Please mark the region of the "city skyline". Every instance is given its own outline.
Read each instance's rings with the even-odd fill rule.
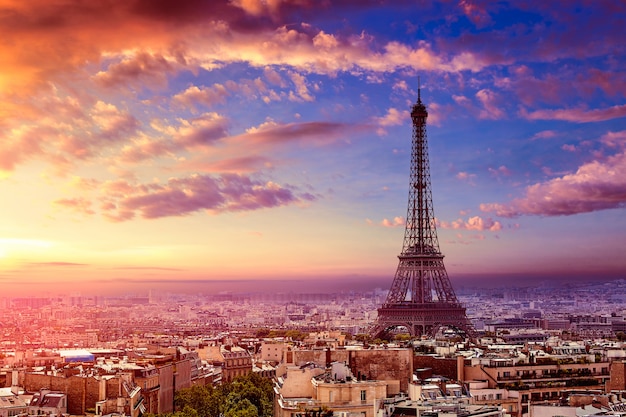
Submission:
[[[245,288],[247,282],[301,282],[303,287],[326,289],[342,284],[389,287],[400,251],[406,213],[411,145],[410,107],[417,99],[418,75],[421,81],[421,96],[428,109],[427,130],[434,209],[440,246],[454,286],[484,280],[626,278],[626,223],[623,219],[626,199],[626,76],[621,24],[626,16],[626,6],[616,2],[571,2],[566,7],[536,2],[382,2],[258,0],[154,2],[144,0],[87,4],[70,0],[54,4],[40,1],[3,3],[0,7],[3,69],[0,73],[0,193],[4,196],[0,220],[0,285],[6,294],[51,292],[64,288],[93,292],[164,285],[169,286],[238,281]]]

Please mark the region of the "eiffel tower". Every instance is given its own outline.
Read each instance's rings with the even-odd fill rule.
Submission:
[[[398,267],[386,300],[378,312],[377,320],[370,330],[371,337],[382,337],[395,328],[405,327],[412,337],[428,336],[433,337],[442,327],[452,328],[473,338],[474,329],[466,314],[466,310],[458,301],[446,271],[443,261],[444,257],[440,251],[436,230],[432,199],[426,130],[427,109],[421,100],[421,92],[418,86],[418,100],[412,107],[411,116],[413,125],[409,196],[403,245]]]

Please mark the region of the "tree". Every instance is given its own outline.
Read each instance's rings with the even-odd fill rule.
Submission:
[[[335,414],[332,410],[325,407],[319,407],[316,409],[308,409],[304,410],[304,413],[300,414],[303,417],[331,417]]]
[[[175,397],[175,404],[177,409],[185,411],[185,409],[195,410],[199,417],[217,417],[223,413],[224,395],[221,390],[210,386],[192,386],[192,387],[178,391]]]
[[[268,337],[268,336],[270,333],[270,329],[266,328],[260,328],[262,329],[258,329],[255,334],[256,338],[263,338]]]
[[[271,380],[262,377],[255,373],[249,373],[248,375],[235,378],[232,382],[217,387],[207,386],[194,386],[177,392],[175,398],[176,409],[181,411],[171,414],[162,415],[159,417],[273,417],[273,385]]]
[[[238,401],[229,406],[227,404],[227,409],[224,414],[224,417],[261,417],[258,410],[247,398],[242,400]]]

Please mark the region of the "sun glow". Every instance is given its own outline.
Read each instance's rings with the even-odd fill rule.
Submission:
[[[32,239],[0,238],[0,258],[4,258],[9,256],[9,254],[25,251],[29,251],[39,249],[46,249],[52,247],[52,243],[48,241]]]

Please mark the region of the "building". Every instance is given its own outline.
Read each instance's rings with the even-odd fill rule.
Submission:
[[[503,408],[497,405],[478,405],[470,403],[471,397],[464,386],[454,381],[448,381],[444,378],[431,378],[424,380],[412,382],[409,387],[409,396],[398,396],[381,400],[376,405],[376,417],[405,417],[409,416],[434,417],[504,417],[508,415]]]
[[[252,357],[248,351],[238,346],[222,346],[220,352],[223,359],[222,372],[222,382],[230,382],[238,376],[242,376],[246,375],[252,371]]]
[[[406,392],[413,373],[413,350],[409,348],[394,348],[364,349],[355,347],[354,349],[332,349],[328,348],[308,349],[289,349],[284,352],[284,358],[278,366],[276,372],[277,376],[282,376],[281,368],[292,365],[300,366],[311,363],[324,368],[329,367],[331,363],[336,362],[345,363],[358,380],[379,380],[387,382],[389,395],[395,395],[401,392]]]
[[[10,388],[0,388],[0,417],[14,417],[19,415],[28,414],[28,405],[24,398],[20,396],[17,387],[12,387]]]
[[[528,413],[528,403],[560,399],[563,392],[574,388],[590,390],[603,390],[611,379],[610,366],[609,362],[593,362],[583,359],[576,361],[571,358],[556,359],[549,357],[535,357],[534,362],[522,361],[517,358],[494,357],[490,358],[474,358],[470,360],[464,360],[460,356],[458,360],[463,362],[463,366],[459,366],[459,379],[465,381],[482,381],[486,383],[486,388],[496,395],[508,392],[500,398],[504,402],[497,402],[498,398],[493,398],[495,403],[509,407],[511,412],[517,411],[517,416]],[[512,397],[516,399],[517,405],[510,404]]]
[[[35,393],[34,393],[29,405],[28,406],[28,415],[36,415],[59,416],[67,414],[68,406],[67,394],[56,391],[51,391],[46,389],[42,389]]]
[[[304,414],[308,411],[319,410],[331,410],[336,415],[348,417],[354,416],[365,417],[374,417],[377,402],[387,397],[387,382],[361,379],[356,378],[345,363],[334,362],[328,368],[322,368],[312,364],[308,364],[301,367],[291,367],[284,376],[278,379],[275,388],[275,394],[274,417],[296,417]]]

